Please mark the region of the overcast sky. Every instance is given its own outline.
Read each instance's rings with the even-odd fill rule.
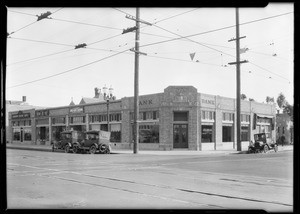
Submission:
[[[117,99],[134,95],[134,53],[128,50],[135,46],[135,33],[122,34],[123,29],[135,26],[135,21],[125,18],[126,14],[136,16],[136,8],[21,8],[9,7],[8,12],[8,19],[7,30],[10,34],[7,40],[6,100],[21,100],[25,95],[29,104],[39,106],[52,107],[68,105],[72,96],[75,104],[79,103],[82,97],[94,97],[94,87],[112,86]],[[163,92],[165,88],[171,85],[191,85],[197,88],[197,92],[234,98],[236,97],[236,66],[227,64],[236,61],[235,41],[227,42],[236,36],[235,20],[235,8],[140,8],[140,18],[154,25],[141,24],[140,45],[140,51],[148,56],[140,55],[139,77],[139,94],[143,95]],[[293,105],[294,15],[294,8],[292,3],[272,4],[264,8],[239,8],[240,36],[247,36],[240,40],[240,47],[250,49],[245,53],[241,54],[241,60],[247,60],[250,62],[241,64],[241,93],[259,102],[264,102],[267,96],[276,98],[281,91],[289,103]],[[37,20],[37,15],[51,11],[50,19]],[[86,43],[86,48],[74,49],[75,45]],[[195,53],[193,60],[189,54]],[[191,36],[187,38],[179,38],[184,36]]]

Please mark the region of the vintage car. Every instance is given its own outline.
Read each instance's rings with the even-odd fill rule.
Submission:
[[[60,133],[60,140],[56,141],[55,140],[52,147],[52,151],[55,151],[56,149],[63,150],[67,153],[71,152],[73,148],[74,143],[76,143],[81,142],[84,138],[84,133],[80,131],[70,130],[68,131],[64,131]]]
[[[248,152],[250,153],[254,153],[263,152],[265,153],[269,151],[270,150],[274,149],[275,152],[279,151],[278,150],[278,146],[276,142],[271,138],[269,134],[265,133],[257,133],[259,134],[254,134],[254,142],[255,143],[251,142],[248,148]]]
[[[110,132],[100,130],[91,130],[85,132],[85,139],[82,141],[74,144],[73,147],[73,151],[74,153],[85,152],[89,152],[90,154],[94,154],[98,152],[102,154],[108,154],[111,152],[110,141]]]

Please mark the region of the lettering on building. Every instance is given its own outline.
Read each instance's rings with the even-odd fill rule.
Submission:
[[[83,107],[74,107],[76,108],[71,108],[70,111],[70,113],[83,113],[84,111]]]
[[[21,111],[20,110],[17,114],[13,114],[12,117],[12,119],[19,119],[26,118],[30,118],[30,113],[24,113]]]
[[[149,100],[145,100],[139,101],[139,105],[141,106],[145,105],[149,105],[153,104],[151,99]]]
[[[49,110],[39,110],[41,111],[36,111],[36,117],[49,116]]]
[[[202,99],[202,101],[201,99],[202,103],[208,104],[215,105],[215,101],[214,100]]]

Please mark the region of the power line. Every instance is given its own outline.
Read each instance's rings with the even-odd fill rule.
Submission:
[[[73,71],[96,63],[104,60],[115,56],[125,52],[129,50],[128,48],[127,50],[125,50],[121,52],[108,56],[92,62],[85,64],[81,66],[79,66],[75,68],[70,69],[66,71],[61,72],[56,74],[45,77],[31,81],[16,85],[8,87],[6,88],[13,88],[29,84],[40,81],[51,78],[57,76]]]
[[[11,66],[12,65],[26,62],[34,60],[39,59],[46,57],[55,55],[66,52],[74,50],[75,49],[68,49],[70,50],[66,50],[54,53],[41,56],[25,60],[21,61],[14,62],[9,64],[7,64],[7,66]]]
[[[35,16],[36,18],[36,15],[22,12],[16,11],[7,10],[10,12],[16,13],[23,14],[31,16]]]
[[[65,46],[69,46],[74,47],[74,45],[71,45],[59,43],[50,42],[37,40],[27,39],[22,38],[8,37],[8,38],[12,39],[21,40],[33,42],[45,43],[46,44],[51,44]]]
[[[22,27],[19,29],[8,34],[8,36],[17,32],[28,27],[37,22],[38,21],[35,21],[31,23],[23,27]]]
[[[153,43],[146,44],[141,46],[142,47],[159,44],[164,43],[181,39],[186,38],[192,37],[200,35],[206,34],[223,30],[235,27],[235,25],[231,25],[231,26],[224,27],[216,29],[203,32],[189,35],[180,37],[178,38],[174,38],[169,40],[165,40]],[[294,12],[289,12],[287,13],[281,14],[264,18],[251,21],[238,24],[240,25],[244,25],[252,23],[269,19],[274,18],[281,16],[287,15],[292,13]]]

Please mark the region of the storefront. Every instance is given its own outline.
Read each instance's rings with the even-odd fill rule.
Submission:
[[[200,93],[193,86],[169,86],[162,93],[139,96],[139,116],[138,120],[139,134],[139,149],[164,150],[182,149],[195,150],[209,150],[232,149],[236,148],[237,130],[235,106],[237,105],[235,99]],[[50,143],[51,141],[60,139],[60,133],[65,130],[76,130],[80,131],[95,130],[109,130],[111,133],[111,140],[113,148],[120,148],[133,149],[133,127],[134,97],[125,97],[119,100],[101,101],[100,102],[38,110],[32,114],[34,125],[30,119],[30,115],[16,112],[11,112],[11,130],[14,141],[33,141]],[[241,100],[241,139],[243,144],[242,148],[247,147],[255,133],[264,132],[271,136],[275,139],[274,123],[275,119],[275,106],[273,105]]]
[[[34,140],[33,136],[32,125],[32,118],[31,116],[33,112],[33,110],[28,110],[24,111],[21,111],[15,112],[10,115],[10,124],[12,135],[11,134],[12,137],[11,142],[15,143],[30,144]]]

